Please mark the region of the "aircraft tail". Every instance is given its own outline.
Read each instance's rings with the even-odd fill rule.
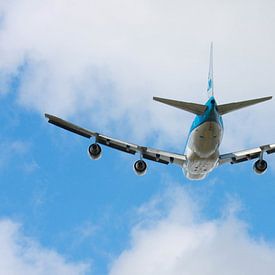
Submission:
[[[213,96],[214,96],[214,87],[213,70],[213,43],[212,41],[210,48],[210,61],[209,65],[208,80],[208,88],[207,86],[208,98],[209,98]]]
[[[218,111],[220,115],[223,115],[233,111],[238,110],[242,108],[248,107],[252,105],[260,103],[271,99],[273,97],[271,96],[267,97],[266,97],[255,99],[245,101],[229,103],[229,104],[218,105],[217,108]]]
[[[205,111],[207,107],[204,105],[193,103],[180,101],[168,99],[156,97],[153,97],[154,100],[171,106],[187,111],[197,115],[202,115]]]
[[[197,115],[201,115],[206,111],[207,107],[207,106],[195,103],[186,102],[168,99],[156,97],[153,97],[154,100],[174,107],[184,110]],[[223,115],[236,110],[254,105],[271,99],[273,97],[271,96],[267,97],[260,98],[244,101],[229,103],[230,104],[217,105],[217,109],[220,115]],[[208,97],[210,98],[214,96],[214,89],[213,66],[213,43],[212,41],[210,48],[210,58],[208,78],[208,88],[207,86]]]

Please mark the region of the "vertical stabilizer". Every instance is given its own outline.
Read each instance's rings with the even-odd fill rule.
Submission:
[[[210,51],[210,61],[209,66],[208,81],[208,85],[207,89],[208,95],[209,98],[213,96],[214,96],[214,88],[213,71],[213,42],[211,42]]]

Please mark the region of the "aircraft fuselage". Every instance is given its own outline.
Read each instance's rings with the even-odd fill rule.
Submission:
[[[217,110],[217,105],[214,97],[211,97],[206,104],[207,109],[204,114],[196,117],[191,127],[188,139],[186,146],[185,153],[187,160],[183,168],[185,174],[189,179],[198,180],[202,179],[217,166],[219,157],[219,146],[220,146],[223,134],[223,124],[222,119]]]

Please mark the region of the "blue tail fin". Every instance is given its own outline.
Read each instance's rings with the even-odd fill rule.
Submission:
[[[213,42],[211,42],[210,51],[210,61],[209,66],[208,81],[208,85],[207,89],[208,95],[209,98],[213,96],[214,96],[214,88],[213,71]]]

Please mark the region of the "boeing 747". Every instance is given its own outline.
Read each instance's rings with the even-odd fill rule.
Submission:
[[[45,114],[48,122],[86,138],[93,138],[95,142],[89,146],[88,151],[91,158],[95,160],[100,158],[102,154],[102,149],[100,144],[106,146],[131,154],[138,154],[139,158],[134,164],[134,170],[137,175],[144,175],[147,169],[147,165],[144,159],[157,162],[164,164],[176,164],[182,168],[186,177],[191,180],[200,180],[205,178],[212,170],[221,165],[227,163],[234,164],[254,159],[257,159],[253,167],[256,174],[261,174],[265,172],[267,168],[267,163],[264,159],[264,153],[268,154],[275,153],[275,144],[263,145],[255,148],[224,154],[220,154],[219,149],[223,136],[224,128],[222,116],[236,110],[269,100],[272,98],[271,96],[250,100],[219,105],[214,98],[213,73],[213,47],[211,43],[210,56],[210,61],[208,79],[208,86],[207,90],[209,98],[205,105],[156,97],[153,98],[154,100],[192,113],[196,115],[190,130],[185,149],[184,154],[178,153],[174,153],[135,144],[116,139],[78,126],[53,115]]]

